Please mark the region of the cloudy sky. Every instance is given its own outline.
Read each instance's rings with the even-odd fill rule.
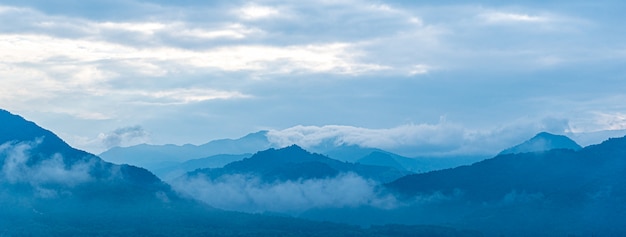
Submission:
[[[21,115],[55,132],[73,146],[97,153],[111,146],[147,143],[200,144],[216,138],[235,138],[259,130],[272,130],[279,134],[309,134],[318,131],[335,134],[355,133],[372,137],[359,140],[370,145],[400,143],[417,147],[431,145],[456,149],[474,138],[501,136],[511,141],[544,130],[559,133],[582,133],[626,129],[626,54],[625,2],[620,1],[506,1],[379,1],[357,0],[333,1],[235,1],[93,0],[89,1],[3,0],[0,6],[0,107]]]

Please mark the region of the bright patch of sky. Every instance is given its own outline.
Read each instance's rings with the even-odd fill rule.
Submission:
[[[578,137],[582,134],[626,130],[626,70],[623,66],[626,61],[626,30],[621,26],[626,17],[621,11],[626,5],[619,1],[527,1],[512,3],[489,1],[376,1],[360,0],[338,1],[162,1],[156,0],[72,1],[8,0],[0,6],[0,57],[0,107],[22,115],[57,133],[73,146],[98,153],[108,146],[101,136],[139,126],[147,137],[115,144],[129,145],[139,142],[185,144],[200,144],[217,138],[233,138],[264,129],[290,134],[303,128],[330,131],[372,146],[390,147],[395,143],[405,146],[462,147],[475,136],[505,136],[501,131],[513,132],[511,142],[522,141],[541,129]],[[505,143],[491,148],[480,146],[480,151],[496,153]],[[438,131],[440,139],[431,144]],[[369,134],[381,140],[358,135]]]

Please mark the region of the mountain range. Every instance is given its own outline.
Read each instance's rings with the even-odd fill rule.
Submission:
[[[218,210],[182,196],[172,190],[170,186],[145,169],[128,165],[117,165],[104,161],[97,156],[72,148],[53,133],[6,111],[0,109],[0,218],[0,236],[190,236],[389,236],[419,234],[434,234],[444,236],[479,236],[478,232],[458,231],[452,228],[421,226],[373,226],[367,229],[349,225],[317,222],[285,217],[248,214]]]
[[[98,155],[109,162],[123,164],[129,164],[143,167],[152,170],[160,169],[178,165],[183,162],[194,159],[201,159],[217,155],[228,154],[237,155],[248,154],[267,149],[272,147],[266,136],[267,131],[259,131],[261,132],[252,133],[238,139],[222,139],[216,140],[200,145],[194,145],[188,144],[180,146],[171,144],[167,145],[152,145],[144,144],[128,147],[114,147]]]
[[[181,175],[185,172],[207,168],[220,168],[228,163],[250,157],[253,153],[271,148],[281,148],[269,141],[266,131],[259,131],[237,139],[225,139],[215,140],[199,146],[189,144],[180,146],[176,145],[150,145],[144,144],[127,147],[115,147],[100,154],[103,159],[114,163],[135,165],[148,169],[164,180],[171,180]],[[377,166],[384,166],[410,172],[425,172],[465,165],[488,158],[487,156],[478,156],[474,155],[464,156],[429,157],[406,157],[380,149],[355,145],[337,144],[333,142],[323,142],[306,149],[315,153],[320,154],[339,161]]]
[[[189,176],[203,175],[214,180],[225,175],[247,175],[257,177],[267,182],[309,179],[318,179],[331,178],[344,173],[354,173],[362,177],[382,182],[389,182],[411,173],[406,171],[396,169],[391,167],[356,164],[352,163],[338,161],[322,155],[309,152],[296,145],[292,145],[281,149],[275,149],[271,148],[267,150],[258,152],[249,158],[233,162],[228,164],[222,168],[212,169],[199,169],[193,172],[189,173]]]
[[[212,156],[196,153],[198,159],[177,158],[178,184],[193,184],[190,190],[209,191],[181,193],[180,187],[172,187],[144,168],[110,163],[92,154],[72,148],[53,133],[6,111],[0,111],[0,235],[15,236],[69,235],[224,236],[536,236],[622,236],[626,231],[622,222],[626,217],[626,136],[583,148],[565,136],[542,133],[491,158],[465,165],[415,172],[408,171],[420,159],[404,157],[374,148],[338,146],[328,148],[328,154],[360,154],[351,162],[335,159],[330,155],[310,152],[296,145],[280,148],[267,147],[265,134],[261,133],[234,140],[223,140]],[[310,208],[299,209],[296,219],[282,213],[249,214],[219,210],[208,205],[193,194],[201,194],[223,203],[235,201],[252,202],[262,201],[270,206],[310,204]],[[220,182],[236,176],[253,177],[237,183]],[[159,154],[164,146],[138,146]],[[152,159],[147,152],[141,159],[148,161]],[[177,155],[172,151],[168,160]],[[247,154],[244,150],[258,149]],[[171,175],[174,170],[164,170]],[[227,185],[239,185],[240,189]]]

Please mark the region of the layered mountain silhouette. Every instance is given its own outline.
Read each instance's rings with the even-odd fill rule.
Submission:
[[[197,169],[221,167],[228,163],[248,157],[253,153],[271,148],[277,148],[267,139],[267,131],[252,133],[238,139],[224,139],[212,141],[200,146],[188,145],[179,146],[175,145],[152,145],[144,144],[128,147],[115,147],[101,154],[104,159],[111,162],[135,165],[148,169],[164,180],[171,180],[184,173]],[[353,163],[359,163],[364,165],[383,166],[411,172],[426,172],[469,164],[487,158],[482,156],[421,157],[411,158],[395,154],[381,149],[354,145],[338,145],[331,141],[326,141],[308,149],[336,160]]]
[[[252,133],[238,139],[225,139],[215,140],[199,146],[188,144],[180,146],[176,145],[152,145],[144,144],[128,147],[114,147],[100,154],[103,159],[110,162],[122,164],[129,164],[143,167],[153,171],[178,165],[188,160],[205,158],[217,155],[227,154],[236,155],[253,153],[270,148],[271,145],[266,136],[267,131],[259,131],[261,132]]]
[[[407,171],[425,166],[419,158],[407,158],[378,149],[353,146],[326,147],[328,153],[343,159],[309,152],[295,145],[280,149],[268,148],[265,133],[252,134],[240,139],[207,143],[205,151],[196,153],[177,150],[192,146],[136,146],[140,152],[119,159],[108,153],[112,160],[137,159],[147,161],[156,160],[152,155],[162,154],[162,160],[177,159],[176,167],[184,172],[200,167],[209,167],[188,172],[185,177],[216,179],[231,175],[251,176],[266,183],[256,188],[267,187],[285,181],[308,180],[324,180],[348,173],[387,184],[375,187],[377,197],[368,200],[390,205],[322,206],[307,211],[300,215],[310,219],[353,223],[372,227],[366,229],[355,226],[301,220],[292,218],[221,211],[181,196],[149,171],[135,166],[112,164],[86,152],[74,149],[53,133],[4,110],[0,110],[0,220],[0,236],[89,236],[100,235],[123,236],[135,235],[154,236],[438,236],[481,236],[481,233],[456,229],[477,229],[487,236],[623,236],[626,231],[623,221],[626,217],[626,137],[610,139],[600,144],[582,148],[567,137],[543,133],[490,159],[459,167],[413,174]],[[208,195],[222,196],[222,201],[230,198],[229,193],[221,190],[219,184]],[[308,182],[283,182],[289,184],[306,185]],[[247,150],[263,150],[250,155],[245,154]],[[199,159],[183,161],[196,155]],[[182,179],[183,183],[198,179]],[[224,153],[244,155],[218,155]]]
[[[73,148],[51,132],[6,111],[0,109],[0,211],[0,236],[279,236],[393,236],[414,234],[448,236],[480,236],[477,232],[458,231],[452,228],[425,226],[373,226],[367,230],[356,226],[308,221],[293,218],[247,214],[217,210],[179,196],[150,172],[144,169],[128,165],[117,165],[106,162],[94,155]],[[302,154],[296,149],[286,149],[285,153]]]
[[[582,148],[582,147],[572,140],[566,136],[560,135],[556,135],[549,133],[545,132],[541,132],[532,138],[520,144],[502,151],[500,154],[510,154],[530,152],[538,152],[547,151],[555,149],[565,149],[578,150]]]
[[[220,176],[237,174],[254,176],[268,182],[307,179],[316,179],[331,178],[343,173],[354,173],[365,178],[385,182],[391,181],[410,173],[390,167],[357,164],[339,161],[319,154],[309,152],[296,145],[292,145],[281,149],[270,149],[256,153],[252,157],[231,163],[219,169],[201,169],[190,173],[190,176],[195,176],[201,174],[216,180]]]
[[[221,168],[226,165],[232,162],[238,161],[248,157],[252,156],[252,154],[244,154],[236,155],[226,154],[222,154],[198,159],[193,159],[180,163],[176,164],[172,164],[161,168],[155,168],[153,171],[157,176],[166,181],[172,180],[197,169],[214,168]]]

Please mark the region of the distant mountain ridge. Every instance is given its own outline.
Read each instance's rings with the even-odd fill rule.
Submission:
[[[532,138],[520,144],[502,151],[500,154],[512,154],[530,152],[537,152],[548,151],[554,149],[564,149],[579,150],[583,148],[574,141],[566,136],[562,135],[557,135],[545,132],[541,132],[536,135]]]
[[[232,162],[238,161],[248,157],[252,156],[252,154],[222,154],[198,159],[192,159],[181,163],[173,164],[166,166],[162,168],[156,168],[152,170],[157,176],[166,181],[170,181],[196,169],[217,168],[221,168],[226,165]]]
[[[343,162],[318,154],[309,152],[296,145],[278,149],[271,148],[267,150],[258,152],[249,158],[244,159],[240,161],[233,162],[219,169],[201,169],[188,174],[193,177],[202,174],[216,180],[219,176],[238,174],[246,175],[250,174],[268,182],[305,179],[317,179],[334,177],[342,173],[352,172],[366,178],[386,182],[393,180],[410,173],[405,171],[399,170],[389,167],[365,165]]]
[[[266,136],[267,131],[259,131],[261,132],[252,133],[237,139],[225,139],[215,140],[198,146],[189,144],[180,146],[176,145],[152,145],[144,144],[128,147],[114,147],[100,154],[100,157],[108,161],[116,163],[137,165],[152,170],[156,170],[190,160],[204,158],[217,155],[228,154],[237,155],[241,154],[252,153],[270,148],[271,145]]]
[[[147,170],[129,165],[117,165],[106,162],[94,155],[73,148],[53,133],[5,110],[0,111],[0,236],[187,236],[398,236],[398,229],[387,226],[375,226],[369,229],[339,224],[316,222],[285,217],[255,215],[217,210],[179,196]],[[479,233],[468,233],[449,228],[442,228],[427,226],[402,226],[401,234],[437,234],[443,236],[479,236]]]
[[[356,163],[369,165],[373,165],[393,167],[402,170],[406,170],[415,173],[419,173],[457,167],[463,165],[468,165],[485,159],[488,157],[480,156],[458,156],[436,157],[419,157],[411,158],[405,157],[392,153],[380,150],[381,151],[375,151],[357,160]]]
[[[117,163],[130,164],[146,168],[166,180],[170,180],[183,173],[197,169],[208,168],[218,168],[211,163],[226,157],[229,162],[236,161],[235,157],[243,158],[245,154],[250,154],[270,148],[278,148],[270,142],[267,136],[268,131],[252,133],[238,139],[224,139],[212,141],[200,146],[188,145],[179,146],[175,145],[149,145],[145,144],[128,147],[115,147],[101,154],[105,160]],[[307,149],[313,152],[324,155],[336,160],[367,165],[383,166],[411,172],[421,172],[454,167],[471,163],[486,158],[481,156],[424,157],[410,158],[398,155],[381,149],[354,145],[338,145],[331,141],[327,141]],[[197,162],[201,160],[205,162]]]

